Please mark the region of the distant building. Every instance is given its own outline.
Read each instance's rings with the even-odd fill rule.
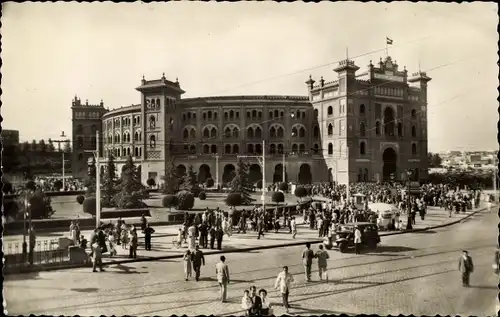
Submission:
[[[2,130],[1,136],[2,142],[4,146],[13,145],[19,145],[19,131],[17,130]]]

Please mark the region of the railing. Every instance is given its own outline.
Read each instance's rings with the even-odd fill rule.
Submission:
[[[59,240],[52,240],[48,240],[36,241],[36,243],[32,253],[29,252],[29,240],[27,243],[28,248],[26,254],[23,254],[22,242],[6,243],[5,242],[3,251],[5,260],[4,265],[5,269],[10,270],[22,269],[29,266],[50,265],[54,265],[66,263],[69,263],[69,252],[68,248],[59,248]]]

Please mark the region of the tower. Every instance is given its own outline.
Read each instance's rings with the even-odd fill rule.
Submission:
[[[103,100],[98,104],[93,105],[88,103],[87,100],[84,104],[76,95],[72,102],[72,149],[72,173],[73,177],[82,178],[87,176],[88,159],[92,157],[92,153],[85,151],[92,151],[96,149],[96,131],[99,131],[102,140],[102,117],[107,111],[104,107]],[[99,145],[102,154],[102,142]]]
[[[174,82],[167,80],[164,73],[160,79],[147,81],[143,76],[140,86],[136,88],[141,94],[142,134],[143,146],[144,150],[142,159],[148,162],[142,169],[142,173],[141,178],[144,183],[150,178],[159,183],[165,171],[165,164],[169,164],[173,157],[175,139],[178,135],[181,123],[176,119],[179,118],[177,106],[177,102],[181,99],[181,95],[185,93],[180,87],[178,80]]]

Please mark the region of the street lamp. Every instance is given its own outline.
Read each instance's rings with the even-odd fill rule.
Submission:
[[[26,192],[24,200],[24,210],[23,215],[24,219],[23,224],[23,242],[22,247],[23,263],[25,263],[27,259],[27,245],[26,238],[27,234],[26,229],[27,231],[26,225],[27,215],[30,205],[28,199],[28,193]]]
[[[65,154],[64,149],[63,147],[62,156],[62,186],[64,192],[65,190]],[[65,139],[57,140],[52,141],[55,142],[59,144],[59,149],[60,147],[60,143],[65,143],[70,141],[67,139],[64,131],[62,131],[60,137]]]
[[[407,225],[406,229],[409,230],[413,229],[412,228],[412,223],[410,201],[410,187],[412,171],[411,169],[407,169],[406,171],[407,175],[407,183],[408,181],[407,190],[407,212],[408,214]]]

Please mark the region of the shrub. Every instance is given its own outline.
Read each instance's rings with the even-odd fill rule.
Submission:
[[[281,192],[273,192],[272,197],[272,201],[277,203],[281,203],[284,202],[285,198],[283,193]]]
[[[178,200],[177,196],[169,194],[167,195],[165,195],[162,200],[162,206],[167,208],[171,208],[177,206],[178,202]]]
[[[300,186],[297,186],[294,193],[296,197],[301,198],[307,196],[307,191],[304,187]]]
[[[2,189],[3,193],[7,194],[11,193],[15,192],[14,191],[12,183],[8,182],[9,181],[4,181],[3,183],[3,187]]]
[[[262,181],[260,178],[256,183],[256,188],[261,189],[262,187]]]
[[[51,198],[47,196],[41,192],[36,192],[29,198],[30,208],[31,215],[32,219],[45,219],[50,218],[54,211],[51,205]]]
[[[27,189],[33,191],[35,191],[36,187],[36,183],[32,180],[30,180],[26,182],[25,187]]]
[[[203,191],[202,191],[198,194],[198,198],[201,200],[205,200],[206,198],[206,193]]]
[[[53,184],[55,191],[59,191],[63,188],[63,184],[61,180],[56,180]]]
[[[196,186],[192,188],[191,188],[190,192],[193,196],[194,197],[200,197],[198,196],[202,191],[202,189],[200,187]]]
[[[232,206],[238,206],[242,204],[242,198],[240,193],[234,192],[236,193],[231,193],[226,197],[225,201],[227,205]]]
[[[83,212],[91,215],[94,216],[96,215],[96,198],[94,197],[89,197],[85,198],[82,205],[83,209]]]
[[[283,182],[279,184],[279,188],[280,190],[285,192],[288,191],[289,185],[288,187],[288,183],[284,182]]]
[[[193,193],[186,191],[181,191],[176,194],[178,201],[177,209],[182,210],[189,210],[193,208],[194,204],[194,197]]]
[[[156,183],[154,179],[150,178],[146,180],[146,182],[148,186],[152,187],[156,185]]]
[[[81,206],[85,200],[85,197],[83,195],[79,195],[76,197],[76,200]]]
[[[208,178],[205,183],[207,187],[213,187],[214,185],[214,180],[212,178]]]

